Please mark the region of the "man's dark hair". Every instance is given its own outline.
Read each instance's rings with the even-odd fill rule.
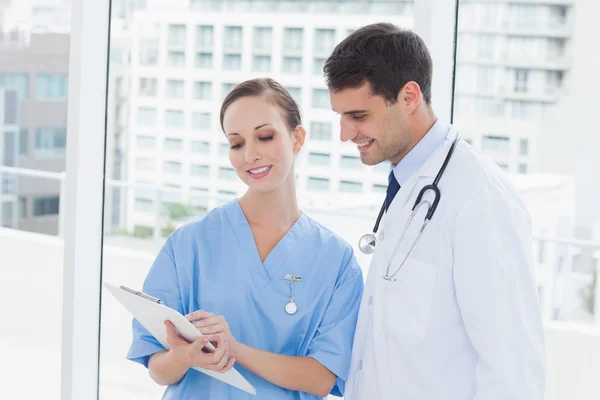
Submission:
[[[432,62],[430,54],[423,40],[415,33],[409,30],[400,28],[390,23],[378,23],[365,26],[355,31],[336,46],[324,65],[324,73],[326,82],[330,90],[334,92],[349,88],[356,88],[361,86],[366,82],[370,83],[372,94],[383,96],[390,104],[394,104],[400,91],[408,82],[415,81],[420,87],[426,104],[431,104]]]

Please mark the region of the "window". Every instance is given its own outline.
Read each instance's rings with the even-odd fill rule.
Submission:
[[[210,146],[209,142],[196,141],[192,141],[191,146],[191,151],[195,153],[208,154],[210,153]]]
[[[19,195],[18,202],[19,202],[18,207],[18,214],[20,219],[23,219],[27,217],[27,198],[20,196]]]
[[[150,199],[144,198],[140,198],[136,197],[135,200],[135,207],[136,211],[149,213],[154,211],[153,210],[153,201]]]
[[[296,102],[296,103],[301,104],[302,102],[302,98],[301,94],[302,92],[301,88],[297,87],[286,87],[286,89],[288,92]]]
[[[340,192],[362,192],[362,183],[358,182],[348,181],[340,181]]]
[[[484,152],[507,153],[509,153],[510,148],[509,147],[509,137],[493,136],[484,136],[482,143],[482,148]]]
[[[528,168],[527,164],[521,163],[520,162],[518,169],[519,174],[527,174],[528,172]]]
[[[150,136],[146,136],[138,135],[136,138],[136,143],[137,147],[142,148],[155,148],[156,144],[156,140],[154,137]]]
[[[182,80],[167,80],[166,89],[166,97],[171,98],[183,98],[184,96],[184,81]]]
[[[214,31],[213,26],[201,25],[196,27],[196,47],[203,49],[211,49],[213,45]]]
[[[284,52],[288,50],[301,52],[303,49],[303,28],[284,28],[283,41],[283,48]]]
[[[228,70],[241,70],[242,62],[242,58],[240,54],[225,54],[223,57],[223,69]]]
[[[335,46],[335,29],[316,29],[314,39],[314,49],[315,53],[324,53],[328,55],[330,54]]]
[[[38,197],[34,198],[34,216],[38,217],[43,216],[50,216],[59,215],[59,196],[45,196],[43,197]]]
[[[229,155],[230,147],[230,145],[226,143],[221,143],[219,146],[219,154],[222,155]]]
[[[194,112],[192,116],[192,129],[196,130],[207,131],[211,130],[211,114],[206,112]]]
[[[323,71],[325,60],[324,58],[315,58],[313,61],[313,74],[316,75],[322,75],[323,73]]]
[[[226,99],[225,98],[237,84],[231,83],[223,83],[222,86],[222,99]]]
[[[519,154],[523,156],[527,156],[529,151],[528,150],[528,143],[529,145],[528,139],[520,139]]]
[[[164,145],[165,150],[176,151],[182,151],[183,149],[183,140],[179,139],[169,138],[165,138]]]
[[[313,152],[309,153],[309,158],[308,160],[309,164],[313,165],[326,166],[330,166],[331,164],[331,158],[330,154],[324,153],[311,153]]]
[[[139,95],[142,96],[153,97],[157,95],[157,79],[151,78],[140,78],[139,81]]]
[[[194,83],[194,98],[200,100],[211,100],[212,96],[212,83],[210,82],[200,82],[198,81]]]
[[[163,186],[166,190],[161,191],[162,196],[162,200],[166,203],[172,204],[175,203],[180,203],[182,200],[182,189],[181,185],[177,184],[164,183]]]
[[[230,181],[235,180],[237,176],[233,168],[223,167],[219,167],[219,179],[227,180]]]
[[[559,91],[563,84],[563,79],[564,73],[561,71],[546,71],[546,94],[555,94]]]
[[[533,4],[514,4],[510,6],[514,25],[516,28],[520,28],[527,29],[536,28],[536,19],[537,13],[541,11],[541,7],[537,5]]]
[[[190,175],[193,177],[208,177],[209,175],[209,167],[208,165],[204,165],[192,164],[190,167]]]
[[[168,128],[183,128],[185,124],[185,119],[183,111],[175,110],[165,110],[165,126]]]
[[[391,163],[387,161],[385,161],[375,165],[374,169],[377,171],[386,173],[386,175],[389,175]]]
[[[182,163],[173,161],[165,161],[164,164],[164,172],[168,174],[180,174],[182,171]]]
[[[35,150],[37,155],[45,155],[52,156],[64,154],[66,147],[66,128],[62,127],[44,127],[38,129],[36,133],[36,145]]]
[[[512,118],[518,120],[530,120],[533,115],[533,103],[528,101],[511,101],[512,111]]]
[[[253,48],[254,51],[267,52],[271,52],[272,48],[272,28],[268,27],[254,27]]]
[[[197,207],[206,207],[208,204],[208,198],[209,190],[206,188],[198,187],[190,186],[191,196],[190,203]]]
[[[66,99],[68,92],[68,77],[64,74],[37,74],[36,79],[36,97],[41,100],[56,99]]]
[[[224,51],[231,51],[238,52],[242,50],[243,45],[242,36],[242,31],[243,33],[242,27],[238,26],[224,26]]]
[[[184,67],[185,65],[185,54],[184,52],[176,51],[170,51],[168,54],[167,65],[173,67]]]
[[[327,89],[313,89],[312,92],[312,104],[313,108],[325,108],[329,109],[331,107],[329,101],[329,94]]]
[[[342,155],[340,161],[340,165],[342,168],[355,169],[359,169],[363,167],[363,165],[360,159],[360,157],[352,156]]]
[[[323,178],[308,177],[307,186],[309,190],[314,191],[325,192],[329,191],[329,179]]]
[[[196,53],[195,63],[195,67],[197,68],[201,68],[206,69],[212,68],[213,62],[213,57],[212,53]]]
[[[516,69],[515,72],[515,83],[514,90],[517,92],[527,92],[528,90],[529,70],[523,69]]]
[[[309,136],[314,140],[331,141],[331,122],[311,122]]]
[[[143,108],[138,108],[138,115],[137,122],[139,125],[152,126],[157,125],[157,110],[154,108],[147,108],[141,107]]]
[[[253,56],[253,61],[252,70],[256,72],[270,72],[271,66],[271,57],[269,56],[255,56],[257,55]]]
[[[139,61],[140,65],[145,65],[149,66],[158,64],[158,43],[157,39],[141,39],[139,47]]]
[[[186,25],[169,25],[168,42],[170,48],[176,47],[174,48],[185,48],[186,40]]]
[[[21,129],[19,135],[19,154],[24,156],[29,154],[29,133],[28,129]]]
[[[492,92],[494,88],[494,76],[495,68],[493,67],[481,66],[477,68],[477,75],[476,90],[479,92]]]
[[[495,41],[495,37],[491,35],[482,35],[477,36],[477,45],[478,43],[477,52],[477,57],[482,60],[490,60],[494,59]]]
[[[372,192],[382,193],[386,193],[387,189],[387,185],[375,184],[373,184],[372,188]]]
[[[302,72],[302,57],[284,57],[283,60],[282,67],[282,71],[286,73],[296,73],[298,74]]]
[[[567,7],[563,5],[550,5],[549,26],[551,29],[555,29],[559,28],[564,27],[567,21]]]
[[[153,171],[154,169],[154,160],[151,158],[141,157],[137,157],[135,161],[135,166],[136,170],[141,171]]]
[[[29,96],[29,78],[27,74],[23,73],[0,73],[0,89],[11,89],[16,90],[20,99],[27,99]]]

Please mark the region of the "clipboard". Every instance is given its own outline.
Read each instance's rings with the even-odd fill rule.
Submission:
[[[203,336],[186,318],[177,311],[164,305],[161,300],[124,286],[118,287],[105,282],[104,286],[140,323],[147,330],[168,350],[170,347],[167,342],[167,332],[163,321],[168,320],[174,324],[179,335],[190,343],[199,339]],[[194,369],[205,374],[253,395],[256,395],[256,389],[234,368],[224,373],[221,373],[196,367],[191,367]],[[205,345],[205,349],[209,352],[216,350],[210,342]]]

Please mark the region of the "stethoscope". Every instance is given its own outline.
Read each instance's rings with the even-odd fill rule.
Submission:
[[[411,215],[407,221],[390,258],[387,266],[386,273],[383,277],[386,280],[391,281],[401,268],[411,253],[417,243],[429,221],[430,221],[434,214],[441,197],[441,193],[439,189],[438,184],[442,176],[460,138],[456,136],[446,157],[432,184],[424,186],[420,191],[412,208]],[[392,261],[401,242],[412,220],[419,210],[423,205],[427,205],[428,210],[418,234],[406,255],[395,271],[390,276],[390,269]],[[365,254],[372,254],[377,244],[377,239],[375,235],[378,230],[380,222],[384,213],[386,203],[384,202],[378,216],[372,233],[366,234],[361,237],[359,241],[359,249]],[[422,198],[428,190],[434,191],[434,198],[432,203]]]

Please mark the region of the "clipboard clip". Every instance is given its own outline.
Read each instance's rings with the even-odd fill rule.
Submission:
[[[161,300],[148,295],[142,292],[138,291],[135,290],[125,286],[120,286],[121,289],[138,296],[158,304],[164,304]]]

